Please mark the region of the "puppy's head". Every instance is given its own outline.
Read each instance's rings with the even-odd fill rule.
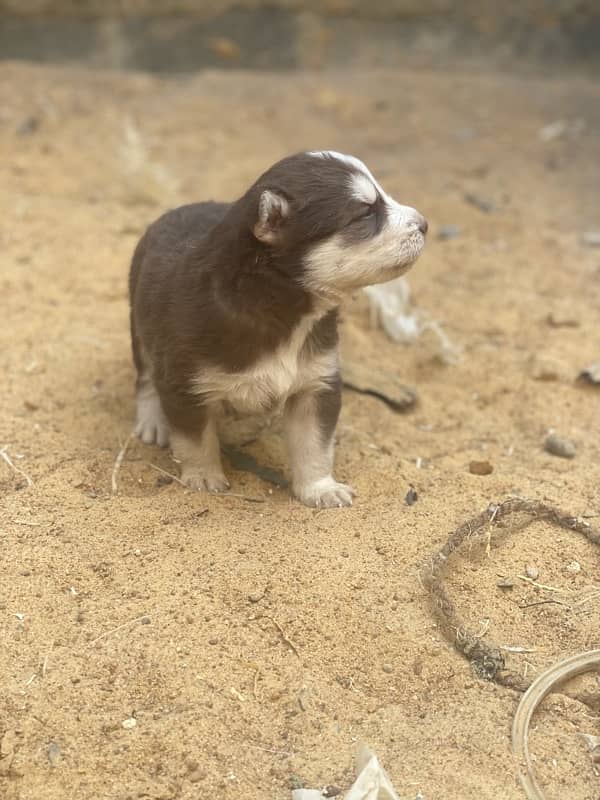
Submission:
[[[372,284],[386,282],[406,272],[419,255],[424,245],[427,223],[424,217],[413,208],[399,204],[385,193],[363,162],[356,158],[331,151],[320,151],[300,154],[283,159],[262,175],[250,191],[253,235],[272,251],[273,257],[296,267],[299,271],[297,278],[308,290],[320,293],[337,293]]]

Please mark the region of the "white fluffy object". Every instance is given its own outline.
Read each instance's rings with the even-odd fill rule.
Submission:
[[[413,343],[426,329],[434,332],[438,338],[441,348],[441,356],[448,363],[454,363],[458,360],[459,350],[450,340],[437,321],[429,319],[427,315],[419,309],[413,306],[411,299],[410,288],[405,278],[401,277],[387,283],[368,286],[364,290],[368,297],[370,305],[371,323],[373,327],[381,326],[385,332],[393,341],[404,344]]]

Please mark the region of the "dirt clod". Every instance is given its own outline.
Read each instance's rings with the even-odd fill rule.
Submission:
[[[534,581],[538,579],[539,575],[539,571],[537,567],[533,565],[527,565],[525,568],[525,573],[527,577]]]
[[[405,501],[407,505],[412,506],[417,502],[418,498],[418,494],[414,487],[410,487],[405,497]]]
[[[490,475],[493,471],[493,466],[487,461],[480,461],[474,460],[469,463],[469,471],[471,474],[483,476]]]

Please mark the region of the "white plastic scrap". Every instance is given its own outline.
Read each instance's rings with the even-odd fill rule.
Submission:
[[[362,745],[359,752],[358,765],[359,773],[356,781],[345,796],[344,800],[401,800],[396,792],[376,755],[366,746]],[[323,800],[322,791],[311,789],[297,789],[292,791],[292,800]]]
[[[380,325],[389,337],[396,342],[406,344],[413,343],[425,330],[431,330],[436,334],[440,342],[442,358],[448,363],[456,363],[459,355],[459,348],[451,342],[437,321],[428,318],[426,314],[419,309],[412,306],[409,286],[405,278],[401,277],[387,283],[365,287],[364,291],[369,298],[370,306],[371,323],[374,328]]]

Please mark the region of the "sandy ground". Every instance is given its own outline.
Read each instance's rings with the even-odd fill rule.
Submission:
[[[479,679],[441,635],[418,577],[419,565],[461,521],[514,493],[549,501],[576,515],[600,515],[600,390],[574,381],[580,369],[600,357],[600,250],[582,244],[582,232],[600,228],[600,85],[575,77],[552,81],[474,73],[383,72],[339,75],[205,74],[178,80],[5,64],[0,69],[1,394],[0,443],[18,471],[0,461],[0,637],[0,795],[7,800],[226,798],[288,800],[293,785],[349,787],[359,742],[366,741],[378,752],[402,798],[522,798],[510,752],[510,726],[520,695]],[[350,300],[344,314],[345,336],[362,342],[360,357],[384,376],[396,376],[419,391],[417,409],[399,415],[375,398],[346,392],[338,433],[337,474],[360,492],[353,509],[329,512],[306,509],[255,475],[227,468],[235,494],[223,498],[191,493],[153,469],[176,470],[167,452],[131,441],[118,474],[118,494],[111,493],[112,465],[132,425],[133,406],[126,284],[129,257],[144,226],[167,206],[192,199],[236,197],[270,162],[290,151],[327,147],[361,155],[392,195],[421,209],[430,219],[431,241],[409,279],[417,302],[463,350],[457,365],[444,364],[433,333],[405,347],[370,329],[365,297]],[[564,655],[600,645],[598,552],[580,536],[539,523],[492,538],[490,553],[475,545],[452,562],[447,585],[469,624],[501,643],[533,650],[506,656],[511,666],[532,676]],[[548,799],[599,798],[600,782],[579,732],[599,735],[599,711],[558,693],[548,700],[536,720],[531,745]],[[261,463],[286,470],[276,426],[243,449]],[[543,440],[550,429],[576,442],[577,456],[567,461],[544,452]],[[543,143],[538,131],[558,119],[569,123],[560,137]],[[529,564],[557,594],[520,580]],[[490,461],[492,475],[469,474],[471,460]],[[461,227],[460,236],[441,241],[438,230],[449,223]],[[468,192],[494,204],[489,214],[464,199]],[[587,678],[587,691],[600,694],[598,675]],[[414,506],[404,502],[411,484],[419,494]],[[504,575],[513,578],[513,590],[497,587]]]

